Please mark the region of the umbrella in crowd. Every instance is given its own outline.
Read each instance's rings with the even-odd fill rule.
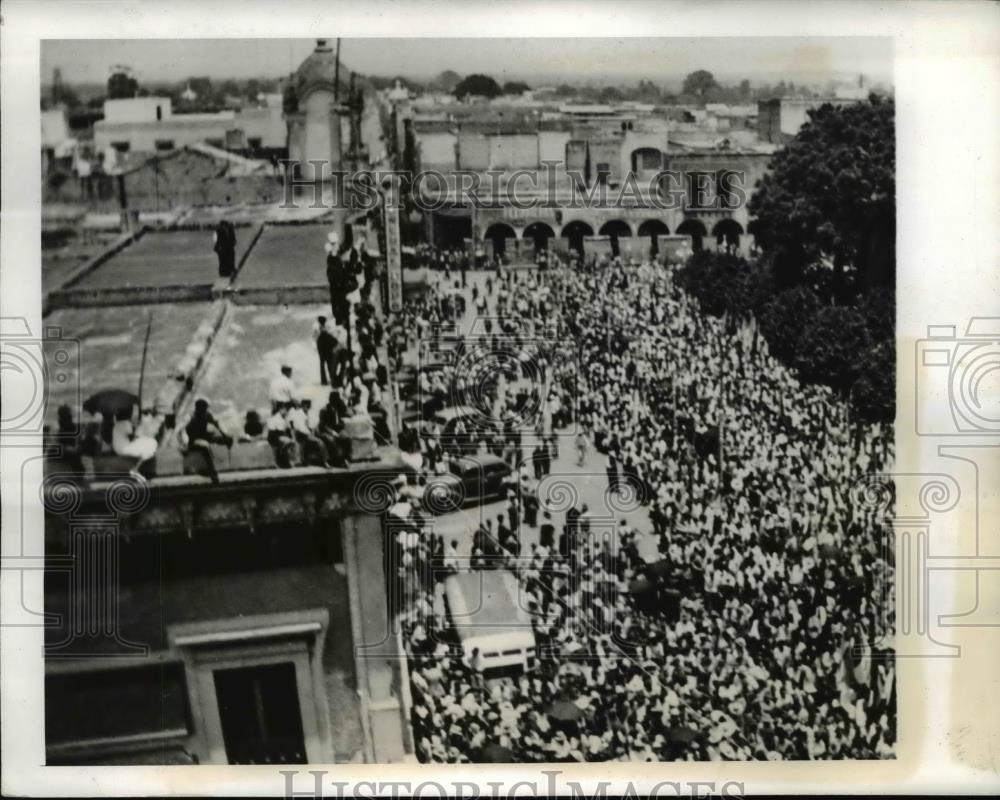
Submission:
[[[573,703],[567,700],[557,700],[550,705],[546,712],[550,719],[557,722],[564,723],[574,723],[585,717],[585,712]]]
[[[665,734],[665,738],[672,743],[683,744],[688,744],[696,740],[699,736],[699,732],[689,727],[671,727],[666,729]]]
[[[97,392],[83,403],[83,409],[88,413],[93,415],[99,413],[105,418],[115,418],[119,412],[124,411],[130,412],[138,402],[137,395],[129,391],[118,389],[108,389]]]

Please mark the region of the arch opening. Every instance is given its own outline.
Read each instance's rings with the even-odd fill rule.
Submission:
[[[581,254],[583,253],[583,242],[585,236],[592,236],[594,233],[592,226],[583,221],[577,220],[565,224],[561,232],[561,236],[568,239],[570,249],[576,251]]]
[[[547,224],[543,222],[535,222],[528,225],[523,231],[522,238],[528,240],[533,240],[536,252],[548,249],[548,239],[555,237],[555,231]]]
[[[506,252],[507,239],[516,239],[516,232],[509,224],[497,222],[491,225],[487,228],[482,239],[491,241],[493,245],[493,252],[495,257],[503,257]]]
[[[744,230],[741,224],[732,218],[720,220],[713,228],[712,234],[716,239],[717,246],[726,250],[726,252],[734,253],[739,249],[740,243],[740,237],[744,234]]]
[[[690,236],[692,241],[692,248],[695,252],[702,250],[704,237],[707,235],[707,231],[703,223],[694,219],[685,219],[676,229],[677,235],[683,235]]]
[[[616,219],[606,221],[599,230],[600,235],[609,237],[613,256],[617,257],[621,254],[619,240],[622,238],[629,238],[632,234],[630,226],[622,220]]]
[[[653,259],[659,254],[659,247],[658,236],[669,236],[669,228],[663,221],[654,218],[645,220],[639,225],[638,234],[641,237],[648,237],[650,240],[650,254]]]

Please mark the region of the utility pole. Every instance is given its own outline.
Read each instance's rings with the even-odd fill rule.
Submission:
[[[335,57],[335,71],[334,98],[335,104],[339,99],[339,82],[340,60],[341,39],[338,37],[337,39]]]

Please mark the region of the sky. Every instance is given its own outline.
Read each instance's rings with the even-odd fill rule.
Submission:
[[[719,79],[737,81],[745,77],[754,82],[799,81],[864,74],[874,82],[892,84],[892,41],[887,37],[657,38],[387,39],[344,39],[341,44],[341,62],[358,73],[384,76],[407,75],[417,79],[430,78],[449,68],[461,74],[480,71],[501,80],[516,78],[539,81],[635,81],[645,78],[661,84],[682,80],[686,74],[697,69],[708,69]],[[163,39],[159,40],[46,40],[41,43],[41,74],[43,82],[50,82],[53,68],[60,67],[64,81],[76,83],[104,83],[115,64],[129,65],[140,82],[175,81],[202,74],[214,78],[282,77],[295,69],[316,45],[313,39]]]

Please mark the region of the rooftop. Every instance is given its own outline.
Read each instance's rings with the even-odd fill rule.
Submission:
[[[146,288],[176,286],[211,286],[218,277],[217,257],[213,249],[213,230],[184,230],[180,231],[152,231],[144,234],[123,250],[64,288],[71,290]],[[246,253],[251,242],[250,237],[237,231],[237,262]]]
[[[320,384],[311,328],[318,315],[330,316],[325,273],[326,224],[259,225],[237,229],[237,263],[243,262],[235,280],[218,279],[211,216],[195,229],[146,231],[134,238],[119,238],[95,266],[71,281],[45,322],[51,334],[44,347],[51,360],[68,351],[72,356],[51,383],[46,422],[54,427],[58,406],[68,404],[77,423],[85,420],[82,403],[97,392],[120,389],[138,395],[140,368],[146,350],[141,401],[144,408],[155,407],[166,423],[176,413],[182,425],[195,396],[205,396],[222,427],[236,437],[241,433],[247,409],[257,409],[265,420],[270,413],[268,389],[281,364],[290,365],[301,396],[313,401],[313,422],[330,391]],[[220,471],[275,470],[273,451],[265,441],[221,449],[216,458]],[[182,474],[183,458],[170,433],[161,442],[155,465],[156,476]],[[104,455],[95,472],[128,470],[128,460]],[[377,459],[394,458],[394,447],[377,451]],[[200,476],[184,476],[198,483]]]

